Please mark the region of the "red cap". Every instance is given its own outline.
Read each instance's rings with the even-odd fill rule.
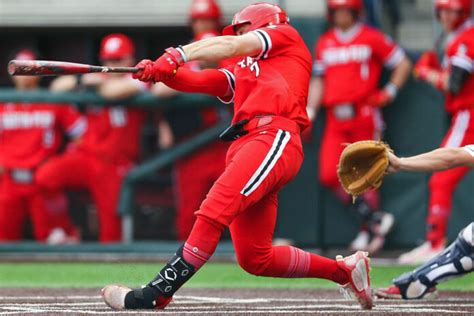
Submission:
[[[354,10],[358,12],[362,11],[363,7],[363,1],[361,0],[328,0],[327,3],[328,9],[331,10],[339,9],[341,8],[350,9]]]
[[[100,59],[120,59],[126,57],[133,57],[135,53],[135,47],[133,42],[130,37],[123,34],[115,33],[117,34],[111,34],[103,38],[101,44],[100,51],[99,55]]]
[[[198,19],[212,19],[221,20],[221,12],[220,8],[218,4],[215,0],[193,0],[190,11],[190,16],[191,20]]]
[[[289,24],[289,18],[284,10],[280,6],[276,5],[270,3],[260,2],[245,7],[236,13],[233,19],[232,24],[224,28],[223,35],[235,35],[235,27],[245,24],[251,24],[250,31],[269,25],[282,24]]]
[[[459,26],[466,20],[471,16],[472,10],[472,0],[436,0],[435,3],[435,8],[437,12],[437,16],[439,19],[439,10],[444,9],[460,11],[461,12],[461,16],[459,20],[455,22],[455,27]]]
[[[14,59],[19,60],[36,60],[37,58],[37,56],[32,50],[28,49],[22,49],[16,54]]]

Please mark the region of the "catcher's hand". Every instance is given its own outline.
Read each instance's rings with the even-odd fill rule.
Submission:
[[[378,188],[380,186],[389,166],[389,155],[392,151],[388,145],[380,141],[360,141],[347,146],[341,155],[338,168],[338,176],[341,183],[346,192],[350,194],[355,198],[368,190]]]

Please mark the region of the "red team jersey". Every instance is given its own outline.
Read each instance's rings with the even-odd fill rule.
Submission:
[[[452,66],[457,66],[467,71],[471,74],[463,86],[458,96],[447,93],[446,98],[446,107],[447,111],[453,113],[462,110],[474,108],[474,77],[473,73],[474,69],[474,23],[471,21],[467,21],[458,31],[451,35],[451,39],[449,39],[446,48],[446,55],[443,61],[443,68],[449,71]]]
[[[404,51],[386,35],[379,31],[363,24],[357,24],[346,33],[334,28],[321,36],[315,47],[315,61],[313,67],[313,76],[324,76],[324,93],[322,103],[328,107],[343,103],[352,103],[356,105],[368,98],[378,87],[380,77],[383,66],[394,68],[404,57]]]
[[[291,25],[280,25],[262,28],[254,31],[262,43],[263,48],[259,55],[254,58],[250,57],[243,57],[232,67],[220,69],[227,75],[232,92],[232,99],[222,100],[228,103],[234,100],[234,113],[233,123],[246,119],[251,119],[257,116],[266,115],[272,115],[286,117],[296,122],[302,130],[310,124],[306,112],[308,89],[308,84],[311,74],[311,54],[297,31]]]
[[[33,168],[37,166],[46,159],[57,152],[61,144],[62,136],[65,130],[70,135],[75,137],[82,134],[86,126],[86,122],[73,107],[66,105],[34,104],[8,103],[0,104],[0,166],[8,168]]]
[[[79,149],[92,154],[101,159],[107,161],[120,163],[133,161],[137,159],[139,150],[139,138],[144,118],[144,111],[135,109],[117,106],[104,108],[92,107],[87,110],[87,123],[88,127],[86,132],[79,142],[78,147]]]

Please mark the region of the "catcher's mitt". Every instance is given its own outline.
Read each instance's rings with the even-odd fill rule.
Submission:
[[[392,150],[388,145],[380,141],[360,141],[347,146],[341,155],[338,168],[338,174],[339,180],[346,192],[352,195],[354,199],[363,193],[371,189],[378,188],[382,183],[383,178],[389,165],[389,159],[388,155]]]

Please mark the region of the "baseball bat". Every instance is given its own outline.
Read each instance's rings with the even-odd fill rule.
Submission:
[[[111,67],[90,65],[86,64],[57,61],[33,60],[11,60],[8,64],[8,73],[12,76],[53,76],[75,74],[95,73],[99,72],[104,73],[135,73],[139,71],[139,69],[134,67]]]

